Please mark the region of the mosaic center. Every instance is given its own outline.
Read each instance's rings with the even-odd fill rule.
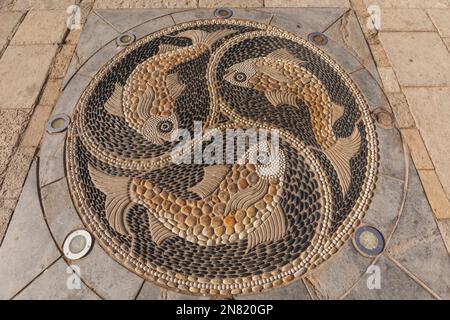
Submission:
[[[80,217],[99,244],[115,259],[127,268],[158,285],[191,294],[224,296],[262,292],[298,279],[332,257],[352,235],[368,208],[375,186],[378,162],[378,144],[374,124],[368,105],[356,85],[341,67],[311,42],[275,27],[247,21],[218,19],[184,23],[151,34],[126,47],[98,72],[79,100],[68,133],[66,147],[66,165],[71,195]],[[267,158],[253,163],[247,160],[249,152],[233,163],[214,164],[198,163],[174,163],[171,154],[178,142],[171,138],[176,129],[186,129],[194,136],[194,124],[200,122],[204,130],[214,129],[225,137],[226,130],[265,130],[279,133],[279,152],[274,156],[268,147]],[[206,143],[193,139],[192,147],[207,148]],[[278,164],[275,170],[267,169],[274,161]]]

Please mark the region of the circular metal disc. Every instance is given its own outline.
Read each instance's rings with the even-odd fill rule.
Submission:
[[[233,13],[233,11],[229,8],[219,8],[214,11],[214,16],[218,18],[224,19],[228,19],[228,18],[232,17]]]
[[[371,226],[361,226],[356,230],[354,234],[353,241],[355,247],[363,256],[373,257],[377,256],[383,252],[385,244],[384,238],[381,232],[377,229]]]
[[[57,133],[62,132],[66,130],[70,122],[70,118],[68,115],[64,114],[58,114],[53,116],[48,120],[47,125],[47,131],[50,133]]]
[[[134,34],[130,33],[125,33],[120,35],[116,38],[116,42],[118,46],[128,46],[133,43],[136,39],[136,37]]]
[[[64,242],[63,248],[63,252],[66,257],[71,260],[77,260],[82,258],[88,254],[92,246],[92,237],[90,233],[85,230],[82,229],[71,232],[67,237]]]
[[[327,44],[328,42],[328,37],[324,34],[320,32],[314,32],[308,35],[308,40],[316,45],[323,46]]]

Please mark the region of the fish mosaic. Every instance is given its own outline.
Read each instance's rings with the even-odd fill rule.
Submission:
[[[364,97],[345,71],[324,53],[306,40],[277,28],[258,23],[230,19],[188,22],[148,35],[121,52],[98,73],[79,101],[67,138],[66,161],[70,189],[80,217],[99,242],[116,260],[143,277],[160,285],[190,294],[225,296],[261,292],[301,278],[335,254],[352,233],[369,205],[376,179],[378,152],[375,127]],[[196,121],[204,121],[204,128],[217,130],[223,136],[230,130],[276,130],[280,135],[278,149],[273,148],[274,137],[251,144],[231,163],[174,163],[171,159],[174,134],[186,126],[190,134]],[[204,149],[207,141],[192,139],[189,146]]]

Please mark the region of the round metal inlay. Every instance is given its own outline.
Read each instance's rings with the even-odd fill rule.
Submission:
[[[320,32],[315,32],[308,35],[308,40],[316,45],[323,46],[327,44],[328,42],[328,37],[324,34]]]
[[[89,232],[85,230],[76,230],[67,236],[66,240],[64,241],[63,250],[64,254],[68,259],[73,260],[81,259],[88,254],[92,246],[92,238]]]
[[[119,53],[96,75],[76,106],[75,117],[67,138],[66,156],[69,185],[75,205],[85,224],[102,245],[115,259],[134,272],[162,286],[193,294],[230,296],[265,291],[302,277],[332,256],[352,235],[368,207],[376,182],[378,150],[374,121],[364,98],[346,72],[322,51],[306,40],[274,27],[247,21],[215,19],[181,24],[144,37]],[[172,157],[179,142],[171,140],[173,132],[191,137],[187,145],[203,154],[212,148],[209,140],[226,141],[228,131],[251,133],[253,128],[261,134],[257,144],[247,148],[238,157],[238,146],[226,163],[221,161],[228,154],[224,144],[214,148],[215,162],[192,161],[188,151],[181,153],[187,161],[177,162]],[[204,140],[197,137],[198,129],[203,131]],[[279,149],[271,148],[277,140]],[[268,139],[262,139],[264,131]]]
[[[118,46],[128,46],[133,43],[136,39],[136,37],[134,34],[130,33],[125,33],[120,35],[116,38],[116,42]]]
[[[369,226],[361,226],[356,230],[353,238],[353,242],[356,249],[362,254],[370,257],[374,257],[382,253],[384,249],[385,243],[384,238],[380,231],[373,227]]]
[[[218,18],[225,19],[231,18],[233,14],[233,11],[229,8],[219,8],[214,11],[214,16]]]
[[[383,108],[378,108],[373,111],[373,115],[375,120],[379,127],[383,128],[384,129],[393,129],[395,126],[395,121],[392,114],[385,109]]]
[[[57,133],[62,132],[66,130],[70,122],[70,119],[68,115],[64,114],[58,114],[53,116],[48,120],[47,125],[47,131],[50,133]]]

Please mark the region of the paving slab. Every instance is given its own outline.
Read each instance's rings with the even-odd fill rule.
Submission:
[[[104,9],[133,8],[193,8],[197,6],[197,0],[149,0],[145,1],[139,0],[96,0],[94,6],[94,8]]]
[[[57,44],[61,42],[67,30],[66,22],[67,18],[67,13],[63,10],[42,10],[38,11],[32,11],[28,12],[13,38],[11,44],[15,45],[36,44]]]
[[[14,10],[44,10],[51,9],[55,10],[60,9],[65,9],[69,6],[76,3],[76,0],[16,0],[14,6]]]
[[[234,299],[239,300],[311,300],[311,297],[305,285],[302,280],[298,280],[288,285],[278,288],[272,290],[268,292],[260,294],[244,296],[239,296]]]
[[[122,33],[134,28],[139,25],[147,22],[156,18],[163,16],[168,15],[175,12],[188,10],[186,9],[169,9],[123,9],[119,10],[105,9],[98,9],[94,12],[105,20],[109,22],[115,29]]]
[[[396,93],[401,92],[401,90],[398,84],[398,81],[394,71],[393,68],[389,67],[379,67],[378,70],[385,92],[390,93]]]
[[[185,11],[173,13],[172,16],[175,22],[178,23],[201,19],[208,19],[215,18],[214,13],[215,9],[209,8],[211,9],[201,9]],[[243,9],[233,8],[233,14],[232,18],[239,19],[247,19],[256,21],[264,23],[269,23],[272,17],[272,13],[262,11],[261,9]]]
[[[437,222],[446,247],[450,255],[450,219],[445,219],[447,220],[438,220]]]
[[[433,9],[427,10],[427,11],[431,18],[434,24],[438,30],[441,37],[450,37],[450,8],[446,7],[448,8],[442,9]]]
[[[40,206],[37,187],[36,162],[34,162],[31,168],[20,198],[14,213],[0,250],[0,281],[2,284],[0,288],[0,299],[8,299],[12,297],[22,289],[59,257],[60,253],[56,247],[46,225]]]
[[[409,106],[406,98],[403,93],[386,93],[387,98],[390,104],[390,106],[395,118],[397,128],[410,128],[415,127],[415,122],[411,114]]]
[[[94,245],[90,253],[85,257],[72,263],[76,264],[80,269],[82,279],[101,296],[106,299],[116,300],[119,299],[134,299],[137,295],[142,285],[143,279],[139,277],[114,261],[96,242]]]
[[[68,189],[67,183],[65,179],[62,179],[41,188],[41,200],[43,205],[45,217],[51,232],[60,249],[62,249],[65,238],[73,231],[84,227],[72,203]]]
[[[450,54],[438,34],[429,32],[381,32],[379,36],[382,44],[395,71],[400,84],[404,86],[418,87],[419,86],[446,86],[450,85]]]
[[[7,11],[11,10],[13,8],[14,2],[16,0],[5,0],[1,2],[0,3],[0,12]]]
[[[443,40],[447,47],[450,52],[450,38],[443,38]]]
[[[137,300],[162,300],[163,298],[161,290],[159,287],[151,283],[147,282],[145,282],[137,298]]]
[[[349,54],[356,58],[363,67],[370,72],[372,76],[377,82],[381,83],[379,75],[370,50],[355,13],[353,10],[346,11],[339,20],[335,22],[326,30],[325,34],[335,41],[340,43],[347,49]]]
[[[369,289],[367,284],[373,274],[372,272],[365,275],[345,298],[347,300],[433,300],[434,298],[427,290],[422,287],[408,275],[391,261],[383,256],[376,262],[375,266],[379,267],[381,279],[381,288],[377,289]]]
[[[10,161],[7,171],[6,171],[0,193],[0,198],[9,199],[16,199],[20,196],[25,179],[36,151],[34,147],[26,147],[20,146],[15,152]]]
[[[79,67],[83,65],[88,59],[105,45],[116,38],[120,33],[99,16],[95,14],[90,14],[83,28],[83,31],[78,43],[77,48],[69,66],[69,68],[63,84],[65,86]]]
[[[350,7],[350,4],[348,0],[325,0],[321,1],[313,0],[265,0],[264,5],[267,7]]]
[[[12,156],[13,152],[21,133],[25,130],[28,120],[30,116],[30,111],[28,110],[4,109],[0,109],[0,185],[8,165],[10,157]]]
[[[430,158],[427,150],[425,146],[418,130],[416,129],[403,129],[401,132],[403,138],[408,146],[409,150],[415,166],[417,170],[418,169],[433,170],[434,168]]]
[[[404,189],[404,182],[400,180],[384,176],[379,176],[373,198],[369,209],[366,213],[361,223],[376,227],[382,234],[386,240],[394,230],[397,221],[400,214],[405,194]]]
[[[383,8],[420,8],[424,9],[429,8],[446,8],[450,6],[450,0],[429,0],[425,1],[421,0],[364,0],[364,2],[367,6],[372,5],[377,5]]]
[[[442,220],[443,219],[450,219],[450,203],[443,190],[439,178],[434,170],[419,170],[418,173],[426,194],[429,203],[436,219]]]
[[[323,32],[336,22],[348,10],[344,8],[267,8],[263,9],[257,9],[262,11],[274,13],[275,14],[270,24],[295,33],[303,37],[307,37],[308,34],[314,32]]]
[[[442,298],[449,299],[450,295],[450,258],[436,223],[414,166],[410,163],[408,191],[402,215],[390,244],[386,252],[395,259],[428,287],[435,292]]]
[[[262,0],[209,0],[198,0],[198,7],[202,8],[203,7],[215,8],[220,7],[263,7],[264,5],[264,1]]]
[[[405,171],[405,154],[401,137],[400,133],[394,129],[387,130],[380,128],[377,131],[379,143],[379,152],[380,156],[379,165],[379,173],[383,175],[398,179],[398,180],[403,181],[405,178],[407,173]]]
[[[379,83],[373,75],[368,69],[364,69],[358,70],[350,74],[351,78],[355,81],[359,88],[363,93],[370,108],[373,110],[377,108],[383,108],[388,109],[388,102],[386,97]]]
[[[418,127],[437,172],[447,196],[450,200],[450,163],[448,160],[448,151],[450,148],[450,141],[446,138],[450,136],[450,127],[448,124],[450,120],[450,88],[414,88],[409,89],[405,89],[405,94]]]
[[[323,265],[316,271],[307,277],[311,284],[327,299],[338,299],[348,291],[362,276],[372,262],[371,258],[364,257],[357,252],[351,241],[347,241],[336,255],[329,261]]]
[[[51,79],[62,79],[66,76],[66,72],[68,68],[71,61],[71,59],[76,47],[76,45],[70,44],[65,44],[58,53],[55,59],[54,64],[51,71],[50,76]]]
[[[46,132],[42,140],[41,148],[38,155],[40,159],[39,166],[39,184],[41,187],[65,177],[64,154],[65,137],[64,133],[60,133],[52,134]]]
[[[97,300],[100,298],[81,281],[79,289],[69,289],[67,284],[71,276],[67,263],[61,258],[56,263],[46,270],[18,295],[13,299],[18,300]]]
[[[158,18],[156,18],[138,26],[137,26],[129,31],[134,34],[136,37],[136,39],[139,39],[150,34],[160,30],[174,25],[174,23],[173,19],[170,15],[166,15]]]
[[[399,8],[397,9],[383,8],[381,12],[381,31],[425,31],[435,31],[435,27],[424,9],[411,9]]]
[[[162,293],[164,298],[167,300],[210,300],[210,298],[208,297],[202,296],[188,295],[169,290],[163,289],[162,288]]]
[[[33,45],[31,46],[9,46],[3,55],[0,61],[0,108],[32,108],[46,79],[51,62],[56,53],[57,45]],[[20,75],[20,81],[17,81],[17,75]]]
[[[122,47],[118,47],[115,42],[110,42],[98,51],[92,56],[81,66],[71,63],[65,79],[65,80],[69,79],[76,71],[75,77],[71,79],[76,81],[76,76],[94,77],[97,72],[111,59],[124,48]]]
[[[77,74],[73,76],[63,89],[53,111],[53,115],[63,113],[70,115],[78,101],[78,100],[82,93],[92,80],[91,76],[86,76],[81,74]]]
[[[15,208],[16,204],[16,199],[0,199],[0,246],[2,242],[5,234],[12,214]]]
[[[21,19],[23,14],[22,12],[4,12],[0,13],[0,52],[5,48],[9,40],[11,40],[14,31]]]
[[[26,130],[23,135],[21,141],[21,145],[27,147],[37,147],[40,143],[45,130],[45,126],[48,119],[52,111],[53,106],[49,105],[45,106],[46,105],[38,105],[35,110],[28,125]]]

